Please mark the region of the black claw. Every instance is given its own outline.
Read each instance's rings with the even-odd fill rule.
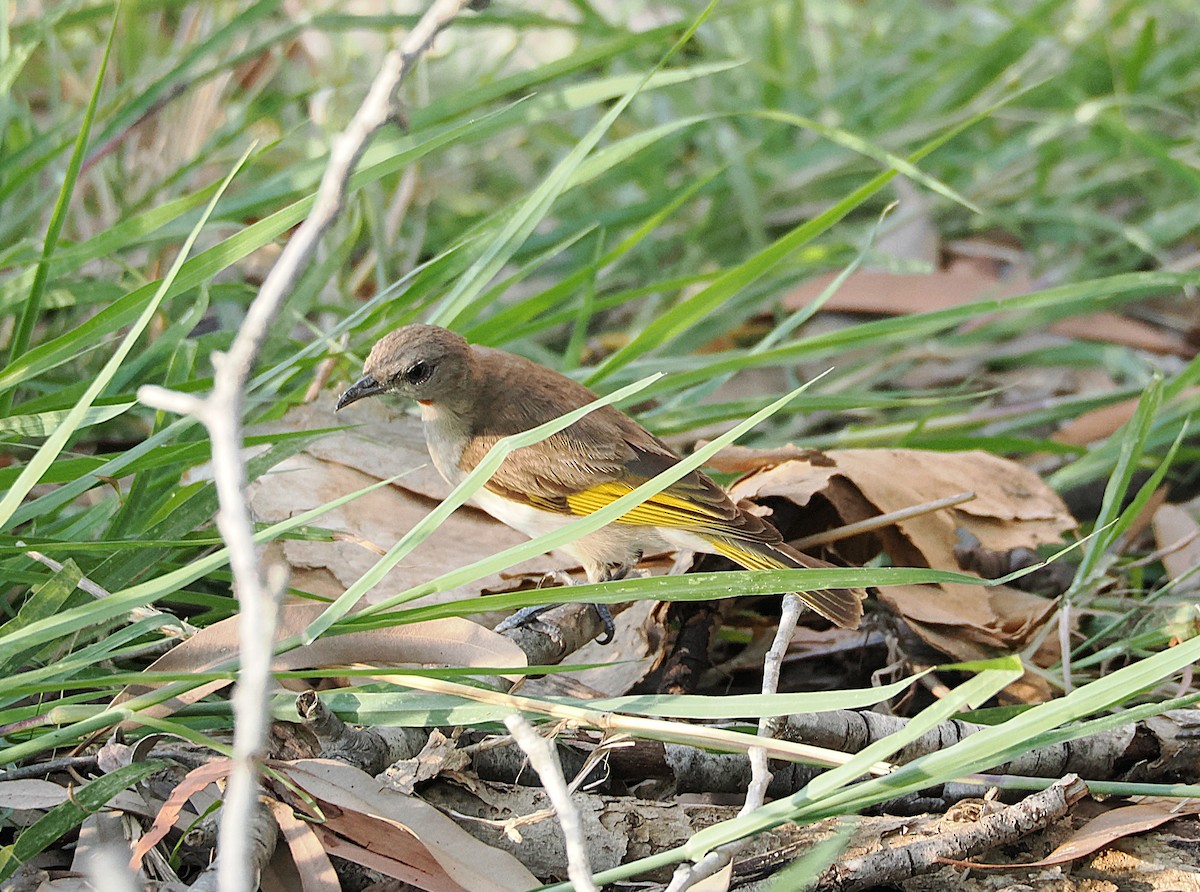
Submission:
[[[592,604],[604,627],[604,634],[596,639],[598,644],[607,645],[615,639],[615,626],[611,612],[606,604]],[[641,553],[639,551],[632,561],[621,564],[610,565],[598,581],[603,582],[615,581],[623,579],[628,575],[641,557]]]
[[[607,605],[603,604],[592,605],[599,617],[604,627],[604,634],[596,639],[597,643],[602,645],[606,645],[613,641],[615,637],[615,626],[611,612]]]

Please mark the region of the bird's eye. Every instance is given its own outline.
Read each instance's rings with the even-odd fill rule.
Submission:
[[[424,361],[417,360],[404,373],[404,377],[407,383],[413,385],[417,385],[423,383],[428,380],[432,373],[433,369],[432,365]]]

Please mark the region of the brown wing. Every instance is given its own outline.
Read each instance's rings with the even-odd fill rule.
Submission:
[[[665,444],[619,410],[606,405],[556,435],[510,454],[485,486],[510,499],[566,514],[589,515],[679,462],[679,457]],[[594,400],[596,394],[568,378],[524,359],[485,348],[475,348],[482,392],[480,417],[474,419],[471,441],[459,462],[464,470],[472,470],[500,438],[536,427]],[[692,472],[623,518],[622,522],[681,528],[754,542],[780,542],[780,536],[768,522],[739,509],[719,486],[702,473]]]
[[[633,453],[626,440],[630,434],[651,435],[618,410],[610,406],[599,409],[560,433],[508,456],[486,487],[511,499],[569,513],[566,497],[594,484],[619,479]],[[471,471],[499,439],[534,428],[595,400],[597,395],[567,377],[520,357],[487,348],[474,347],[480,391],[479,412],[472,420],[471,437],[461,457],[460,468]]]

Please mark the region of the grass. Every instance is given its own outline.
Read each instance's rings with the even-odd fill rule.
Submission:
[[[556,13],[498,5],[457,22],[406,88],[407,126],[381,133],[357,170],[346,211],[288,304],[250,385],[247,422],[273,420],[300,402],[321,360],[334,358],[334,381],[352,380],[370,343],[392,327],[417,318],[453,324],[473,340],[527,354],[608,393],[656,373],[641,420],[674,438],[712,424],[731,427],[780,395],[741,388],[739,373],[762,367],[806,379],[832,365],[834,371],[752,430],[750,442],[964,448],[1059,456],[1049,480],[1064,493],[1099,486],[1105,494],[1069,598],[1083,607],[1115,579],[1127,581],[1119,539],[1156,483],[1194,479],[1198,444],[1188,429],[1200,361],[1174,362],[1115,344],[1021,345],[1056,320],[1104,307],[1168,321],[1195,287],[1196,116],[1200,101],[1190,3],[1103,2],[1087,13],[1064,1],[1001,3],[718,2],[702,22],[686,4],[648,25],[626,7],[579,1]],[[0,27],[0,393],[0,573],[6,583],[0,653],[11,687],[0,687],[0,714],[8,724],[42,718],[7,737],[6,763],[78,741],[129,712],[104,713],[106,673],[138,671],[157,628],[125,614],[143,604],[204,624],[234,612],[222,550],[213,538],[214,488],[183,474],[209,457],[201,428],[142,407],[133,394],[145,382],[203,392],[277,244],[308,212],[330,138],[357,103],[390,33],[412,19],[327,12],[291,20],[280,3],[146,1],[134,9],[72,1]],[[920,263],[873,247],[896,231],[895,214],[879,222],[901,172],[918,187],[925,217],[946,242],[983,237],[1008,242],[1031,264],[1038,289],[1018,299],[825,328],[810,322],[794,330],[777,302],[795,284],[858,261],[906,269]],[[1068,668],[1079,695],[1098,674],[1096,655],[1158,669],[1121,677],[1056,724],[1101,713],[1179,672],[1166,650],[1167,611],[1098,613]],[[975,410],[1004,401],[991,379],[1010,368],[1101,377],[1104,388],[1060,394],[1041,410],[991,419]],[[1145,392],[1137,417],[1096,448],[1065,448],[1047,439],[1057,422]],[[940,357],[964,357],[971,366],[957,386],[908,387],[904,375]],[[585,600],[689,596],[674,582],[579,592]],[[1013,720],[997,726],[993,751],[1028,745],[1051,726]],[[318,435],[280,437],[250,465],[256,477]],[[822,792],[811,813],[852,812],[876,795],[864,787],[854,794]],[[316,515],[261,531],[261,537],[312,536]],[[937,763],[948,779],[983,763],[965,752]],[[1127,602],[1134,606],[1159,583],[1152,565]],[[55,573],[24,554],[32,546],[67,565]],[[82,575],[113,594],[98,601],[76,589]],[[701,401],[724,375],[734,389]],[[418,619],[421,607],[385,619]]]

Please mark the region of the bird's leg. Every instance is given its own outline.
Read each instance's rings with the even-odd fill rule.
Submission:
[[[535,619],[540,615],[559,605],[553,604],[545,604],[543,605],[535,605],[520,609],[507,617],[494,627],[493,631],[500,633],[522,626]],[[552,580],[563,586],[574,585],[574,580],[562,570],[550,572],[544,575],[538,586],[539,591],[544,582]]]
[[[615,626],[611,611],[607,604],[592,604],[604,627],[604,634],[596,639],[597,643],[605,645],[611,642],[615,636]],[[637,553],[630,562],[617,565],[608,565],[597,582],[607,582],[620,580],[628,577],[641,557],[641,553]]]
[[[535,605],[520,609],[501,621],[498,625],[494,627],[494,631],[501,633],[527,624],[542,614],[559,605],[553,604]],[[539,590],[548,583],[556,583],[560,586],[570,586],[575,584],[574,579],[565,571],[560,569],[545,573],[537,585]],[[606,625],[606,630],[611,627],[611,617]]]

